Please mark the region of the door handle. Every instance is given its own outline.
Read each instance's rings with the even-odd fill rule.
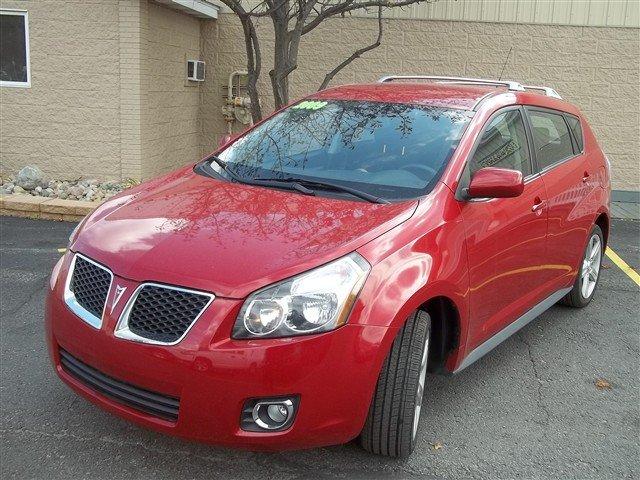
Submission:
[[[546,202],[541,200],[537,200],[535,204],[532,207],[532,212],[538,212],[542,210],[546,205]]]

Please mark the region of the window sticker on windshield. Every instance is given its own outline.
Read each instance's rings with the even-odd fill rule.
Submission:
[[[293,109],[297,109],[316,110],[320,109],[327,105],[327,101],[304,101],[291,107]]]

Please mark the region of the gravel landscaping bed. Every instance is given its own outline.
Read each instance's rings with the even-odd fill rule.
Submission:
[[[112,181],[101,182],[95,179],[83,178],[72,180],[57,180],[49,179],[38,167],[26,166],[15,176],[1,176],[0,194],[18,194],[54,198],[101,202],[138,183],[134,180],[128,180],[124,182]]]

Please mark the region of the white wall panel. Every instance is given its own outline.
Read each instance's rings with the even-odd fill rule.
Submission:
[[[401,18],[476,21],[516,23],[526,23],[589,26],[632,27],[640,28],[640,0],[439,0],[432,3],[422,3],[402,8],[391,9],[385,14],[389,18]],[[354,11],[353,16],[370,16],[375,14],[375,9],[371,9],[368,13]],[[257,5],[261,0],[246,0],[247,5]],[[222,11],[229,12],[225,6]]]

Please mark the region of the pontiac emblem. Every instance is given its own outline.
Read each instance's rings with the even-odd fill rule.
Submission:
[[[117,285],[116,287],[114,296],[111,307],[111,313],[113,313],[113,311],[116,306],[122,297],[127,288],[128,287],[124,286]]]

